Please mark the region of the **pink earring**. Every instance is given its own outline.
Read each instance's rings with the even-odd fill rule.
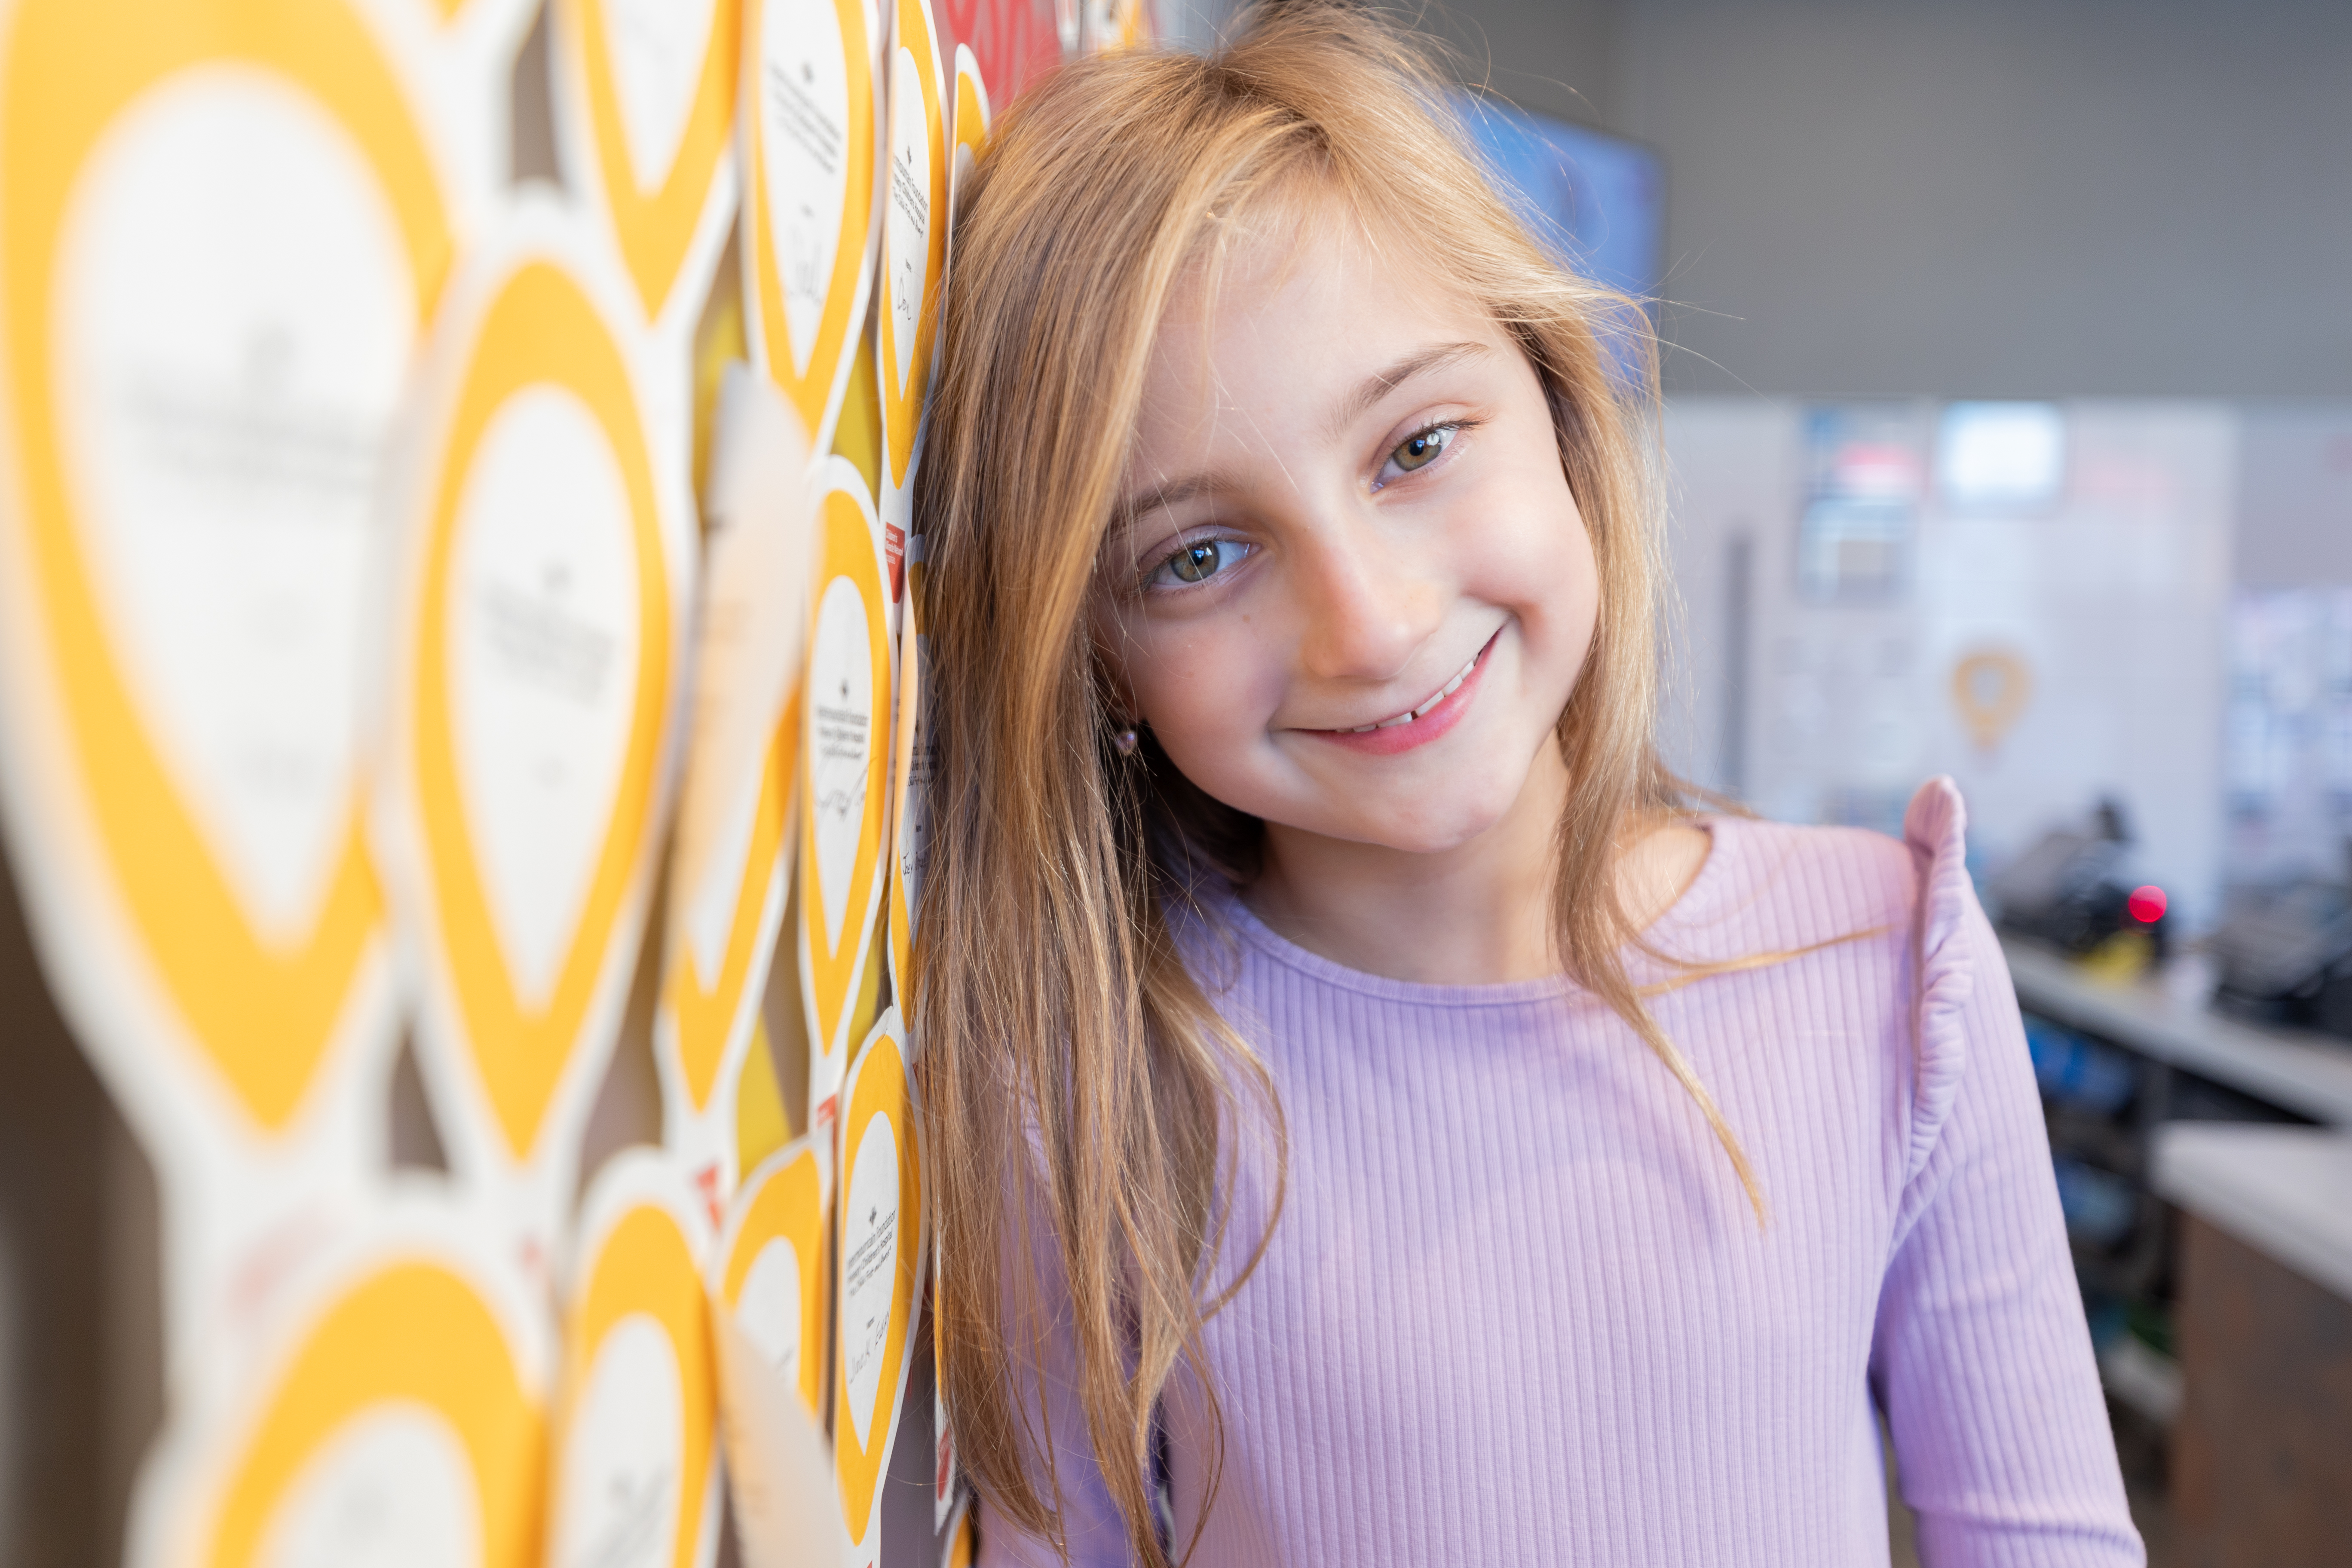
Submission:
[[[1118,731],[1113,738],[1114,747],[1122,757],[1132,756],[1139,746],[1139,736],[1136,728],[1131,725]]]

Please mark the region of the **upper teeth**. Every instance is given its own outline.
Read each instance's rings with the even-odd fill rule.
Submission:
[[[1353,728],[1349,732],[1366,733],[1375,730],[1410,723],[1427,713],[1459,688],[1475,668],[1478,657],[1475,655],[1444,687],[1417,707],[1391,718],[1371,724]]]

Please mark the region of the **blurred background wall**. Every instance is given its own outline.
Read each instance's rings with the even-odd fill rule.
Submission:
[[[2343,105],[2352,73],[2352,8],[2326,0],[1455,0],[1433,14],[1494,89],[1523,106],[1652,143],[1667,166],[1664,379],[1669,392],[1742,392],[1823,397],[2138,395],[2256,398],[2342,395],[2352,358],[2352,120]]]

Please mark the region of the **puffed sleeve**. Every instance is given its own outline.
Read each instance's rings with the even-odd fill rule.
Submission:
[[[1875,1323],[1871,1379],[1889,1419],[1905,1500],[1916,1514],[1922,1560],[1939,1568],[1982,1564],[2118,1568],[2146,1561],[2126,1502],[2063,1221],[2039,1100],[2007,966],[1962,865],[1962,803],[1949,780],[1936,780],[1912,801],[1905,831],[1918,868],[1916,1058],[1902,1193]]]

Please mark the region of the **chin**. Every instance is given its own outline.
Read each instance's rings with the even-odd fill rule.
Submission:
[[[1494,828],[1506,816],[1510,800],[1465,802],[1457,798],[1441,803],[1416,803],[1381,815],[1376,821],[1366,824],[1364,832],[1348,835],[1401,853],[1438,854],[1458,849]]]

